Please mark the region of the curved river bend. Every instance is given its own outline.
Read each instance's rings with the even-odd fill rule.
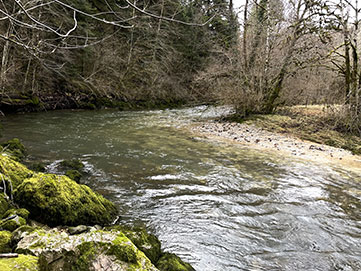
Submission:
[[[3,120],[5,138],[19,137],[28,148],[33,160],[45,160],[50,162],[49,170],[56,171],[55,165],[62,159],[79,158],[86,164],[86,168],[91,174],[86,183],[116,203],[120,209],[122,223],[145,225],[159,237],[165,250],[176,253],[189,262],[199,271],[278,270],[361,270],[361,177],[355,173],[342,169],[253,150],[245,147],[192,137],[182,126],[201,118],[211,117],[218,113],[204,107],[190,109],[158,111],[124,112],[111,110],[97,111],[58,111],[9,116]]]

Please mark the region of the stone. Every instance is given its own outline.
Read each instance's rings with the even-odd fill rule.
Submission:
[[[78,159],[73,159],[69,160],[64,160],[60,162],[60,166],[64,169],[67,169],[80,171],[84,169],[84,164]]]
[[[7,253],[11,252],[11,236],[12,236],[11,232],[7,231],[0,231],[0,253]]]
[[[0,173],[6,182],[7,184],[7,190],[9,193],[12,185],[13,190],[14,189],[20,184],[21,184],[23,180],[32,176],[34,172],[30,170],[20,163],[16,161],[11,157],[5,153],[1,153],[3,154],[0,154]],[[11,180],[11,185],[9,183]]]
[[[25,147],[20,141],[18,138],[14,138],[12,139],[7,141],[1,144],[2,148],[3,146],[3,151],[4,151],[10,154],[13,158],[14,159],[19,161],[25,157],[25,151],[26,153]]]
[[[7,200],[4,195],[5,194],[0,193],[0,218],[3,217],[3,216],[9,208],[9,204]]]
[[[78,225],[80,226],[73,227],[69,227],[68,230],[69,234],[72,235],[79,234],[84,232],[88,230],[88,227],[84,225]]]
[[[15,251],[18,253],[23,253],[38,256],[41,270],[80,270],[84,271],[91,270],[112,270],[116,271],[127,270],[152,271],[158,270],[144,254],[120,231],[95,231],[74,235],[70,235],[65,231],[57,229],[53,229],[49,231],[41,230],[34,231],[25,236],[18,244]]]
[[[26,224],[26,220],[23,218],[17,215],[13,215],[1,220],[0,221],[0,229],[6,230],[11,232],[22,226]]]
[[[61,176],[52,174],[36,173],[31,177],[24,180],[17,188],[14,192],[14,198],[16,203],[30,211],[30,218],[51,226],[62,225],[72,226],[81,224],[84,225],[109,224],[115,216],[117,212],[115,205],[100,195],[94,192],[87,185],[80,185],[66,176]]]
[[[111,228],[117,228],[121,230],[138,248],[139,249],[150,259],[152,263],[156,264],[161,254],[161,244],[158,238],[154,235],[149,233],[143,228],[131,228],[123,226],[114,226]]]
[[[65,173],[66,176],[78,183],[79,183],[82,177],[82,174],[77,170],[67,170]]]
[[[159,270],[162,271],[195,271],[195,269],[189,264],[182,261],[177,255],[170,253],[164,253],[161,257],[156,265]]]
[[[19,209],[12,208],[12,209],[7,210],[3,216],[1,217],[6,218],[13,215],[17,215],[25,219],[26,220],[28,219],[30,212],[27,210],[23,208],[19,208]]]

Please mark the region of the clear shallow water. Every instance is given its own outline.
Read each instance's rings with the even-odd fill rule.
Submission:
[[[345,170],[279,156],[275,154],[251,150],[247,148],[193,137],[180,127],[196,119],[214,116],[217,112],[200,107],[192,109],[160,111],[122,112],[109,110],[99,111],[58,111],[9,116],[3,120],[5,138],[19,137],[28,148],[33,160],[46,160],[50,162],[72,158],[80,158],[92,174],[86,183],[116,203],[120,209],[122,223],[146,225],[159,237],[165,250],[176,253],[200,271],[237,270],[361,270],[361,176]]]

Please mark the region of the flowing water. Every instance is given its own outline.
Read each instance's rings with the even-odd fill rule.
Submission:
[[[176,253],[194,266],[197,271],[272,270],[361,270],[361,176],[344,169],[285,157],[279,154],[256,151],[249,148],[195,137],[188,133],[182,126],[200,118],[216,116],[217,112],[203,107],[189,109],[158,111],[122,112],[113,110],[95,111],[58,111],[8,116],[3,120],[4,138],[19,137],[27,147],[32,159],[50,161],[49,171],[56,171],[56,165],[61,159],[80,158],[86,165],[86,170],[92,174],[85,180],[87,184],[116,203],[120,211],[122,223],[145,225],[159,237],[165,250]]]

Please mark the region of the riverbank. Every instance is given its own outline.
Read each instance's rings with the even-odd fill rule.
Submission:
[[[255,149],[273,151],[309,160],[336,163],[357,169],[361,169],[361,138],[332,130],[324,122],[326,116],[321,106],[298,106],[279,111],[273,115],[254,115],[248,118],[240,120],[229,116],[225,116],[221,118],[192,124],[189,128],[195,135],[249,146]]]

